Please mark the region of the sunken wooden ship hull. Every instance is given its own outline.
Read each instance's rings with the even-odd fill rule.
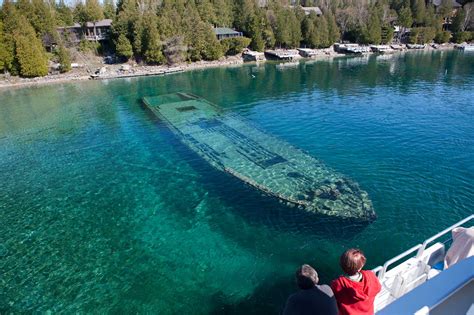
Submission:
[[[370,221],[375,218],[375,212],[367,193],[360,188],[358,184],[327,167],[319,160],[283,141],[262,131],[238,115],[225,113],[212,103],[195,95],[187,93],[177,93],[146,97],[142,100],[178,137],[188,147],[217,169],[232,175],[259,190],[274,197],[290,206],[333,217]]]

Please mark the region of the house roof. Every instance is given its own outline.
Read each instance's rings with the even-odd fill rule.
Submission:
[[[302,8],[305,12],[305,13],[309,15],[312,12],[314,12],[318,15],[322,15],[322,10],[318,7],[302,7]]]
[[[311,12],[317,13],[315,14],[319,16],[322,15],[322,10],[318,7],[310,7],[296,6],[290,5],[290,8],[294,8],[297,7],[303,10],[307,16],[308,15],[312,13]]]
[[[442,4],[442,0],[432,0],[432,4],[436,7],[440,6]],[[452,0],[452,4],[453,8],[459,8],[463,6],[455,0]]]
[[[105,19],[98,21],[95,23],[95,27],[110,27],[112,24],[112,20],[110,19]],[[64,27],[60,27],[61,29],[64,28],[81,28],[81,26],[79,23],[75,23],[71,26]],[[94,27],[94,23],[92,22],[87,22],[86,25],[86,27]]]
[[[218,27],[214,28],[215,35],[240,35],[241,33],[237,31],[230,28],[222,27]]]

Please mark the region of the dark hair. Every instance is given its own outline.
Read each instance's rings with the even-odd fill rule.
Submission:
[[[304,263],[296,272],[296,281],[299,288],[304,290],[313,288],[319,281],[318,275],[315,269],[309,265],[305,264]]]
[[[347,250],[341,255],[340,260],[340,265],[342,269],[347,275],[351,276],[355,274],[362,269],[366,262],[366,258],[361,250],[352,248]]]

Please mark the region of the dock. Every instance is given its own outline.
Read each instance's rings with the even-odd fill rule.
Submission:
[[[265,51],[265,55],[268,59],[284,61],[291,61],[302,57],[300,55],[298,51],[299,50],[287,50],[279,49],[277,50],[267,50]]]
[[[100,80],[106,79],[121,78],[137,77],[144,76],[152,76],[163,75],[181,72],[185,70],[183,67],[173,67],[171,68],[167,68],[156,70],[130,70],[130,68],[123,68],[115,72],[100,71],[97,73],[90,75],[91,79]]]
[[[252,51],[252,50],[247,49],[242,53],[242,57],[244,61],[249,62],[253,62],[266,61],[265,56],[263,52]]]
[[[334,44],[334,50],[339,53],[359,55],[369,53],[371,52],[371,48],[368,46],[364,46],[357,44],[341,44],[338,43]]]

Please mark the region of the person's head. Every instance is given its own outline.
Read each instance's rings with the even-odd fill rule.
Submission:
[[[346,274],[350,276],[354,275],[361,270],[364,266],[366,262],[366,258],[361,250],[352,248],[347,250],[341,255],[340,260],[340,265],[342,269]]]
[[[309,265],[305,264],[296,270],[296,281],[299,288],[304,290],[313,288],[319,281],[318,275],[315,269]]]

